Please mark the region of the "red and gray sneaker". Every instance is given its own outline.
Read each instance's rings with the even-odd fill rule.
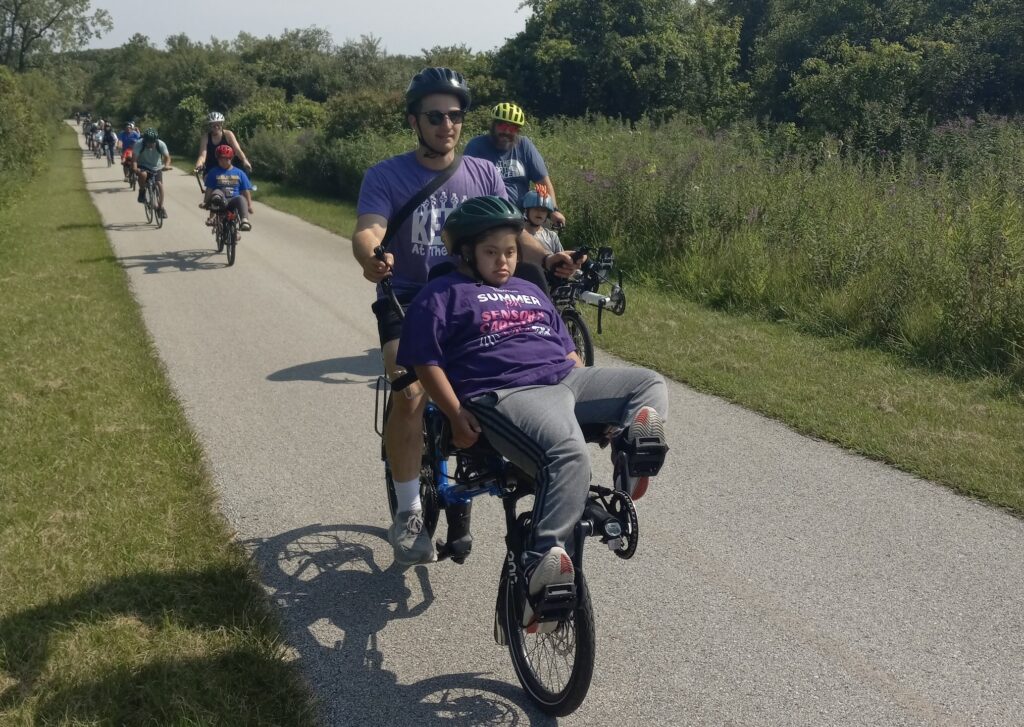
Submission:
[[[666,451],[663,420],[657,410],[646,405],[638,411],[632,422],[620,435],[618,445],[613,440],[612,461],[616,468],[615,477],[616,482],[624,475],[626,486],[624,488],[633,500],[638,500],[646,493],[652,476],[660,469]],[[630,468],[633,472],[648,470],[647,474],[618,473],[621,459],[617,456],[620,450],[627,450],[633,459]]]
[[[563,548],[556,546],[550,550],[537,561],[528,577],[528,590],[531,597],[541,593],[547,586],[572,584],[575,580],[574,566],[571,559]],[[534,612],[528,600],[524,609],[523,625],[528,633],[550,633],[558,627],[558,621],[537,622],[534,617]]]

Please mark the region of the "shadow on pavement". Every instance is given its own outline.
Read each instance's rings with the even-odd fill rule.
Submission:
[[[141,220],[140,222],[122,223],[113,223],[104,225],[104,229],[111,231],[136,230],[149,228],[156,231],[156,227],[152,224]]]
[[[478,673],[455,673],[441,675],[410,684],[398,684],[396,674],[382,668],[385,661],[378,635],[392,620],[417,618],[433,605],[434,597],[425,566],[408,569],[393,563],[383,570],[375,561],[374,551],[388,551],[385,529],[369,526],[314,524],[270,538],[247,541],[268,590],[288,626],[287,640],[298,652],[300,662],[318,695],[327,724],[492,725],[555,725],[555,720],[538,712],[518,686],[485,677]],[[402,663],[412,645],[394,642],[389,661]],[[438,635],[425,633],[415,646],[422,648]],[[481,619],[493,619],[493,613],[483,613]],[[490,642],[480,648],[496,647]]]
[[[227,267],[226,258],[221,258],[222,262],[213,262],[206,259],[216,257],[216,252],[209,249],[203,250],[167,251],[163,253],[146,255],[128,256],[117,258],[126,269],[142,267],[146,274],[174,271],[185,272],[201,270],[211,270]]]
[[[329,359],[301,364],[277,371],[267,376],[267,380],[275,382],[302,381],[309,381],[333,384],[367,383],[367,378],[355,379],[339,376],[332,376],[332,374],[350,374],[362,377],[376,377],[383,372],[383,362],[379,349],[367,349],[364,355]]]

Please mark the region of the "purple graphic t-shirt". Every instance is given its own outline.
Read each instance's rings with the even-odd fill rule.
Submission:
[[[456,260],[448,256],[440,237],[440,232],[448,214],[468,198],[492,194],[507,199],[505,186],[494,165],[479,159],[464,157],[456,173],[417,208],[401,226],[389,244],[388,251],[394,255],[393,286],[398,295],[413,295],[425,284],[431,267],[442,262]],[[378,163],[367,171],[363,181],[357,206],[357,215],[376,214],[390,219],[412,197],[440,172],[428,169],[418,162],[413,151]],[[378,298],[383,296],[378,285]]]
[[[478,284],[457,271],[432,281],[417,296],[407,312],[398,351],[398,363],[408,369],[417,365],[436,365],[443,368],[460,402],[488,392],[528,385],[553,385],[562,381],[575,364],[565,357],[576,348],[552,303],[534,284],[513,277],[501,288]]]

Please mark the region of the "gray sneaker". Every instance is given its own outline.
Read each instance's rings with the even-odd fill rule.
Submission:
[[[422,510],[415,510],[396,513],[395,519],[388,531],[388,538],[394,550],[394,558],[396,562],[405,565],[410,565],[431,562],[436,558],[433,544],[429,533],[424,527]]]

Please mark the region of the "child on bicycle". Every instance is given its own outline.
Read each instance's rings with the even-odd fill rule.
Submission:
[[[506,200],[491,196],[469,199],[448,216],[441,235],[449,254],[459,257],[458,270],[429,282],[413,300],[403,326],[397,358],[400,365],[415,371],[422,386],[451,422],[453,443],[462,449],[473,445],[482,433],[496,450],[536,480],[532,535],[523,557],[531,596],[541,592],[545,586],[574,582],[574,567],[566,551],[585,506],[591,478],[590,455],[580,425],[593,424],[621,428],[612,438],[613,460],[619,462],[618,452],[631,452],[656,440],[661,458],[647,473],[656,474],[665,455],[663,423],[668,404],[666,384],[659,374],[643,368],[583,368],[556,309],[537,286],[512,276],[519,254],[516,240],[525,223],[521,212]],[[414,515],[420,509],[418,484],[408,492],[397,492],[399,515],[388,534],[398,558],[407,563],[409,553],[428,561],[434,553],[429,534],[415,527],[403,528],[404,514]],[[642,497],[648,486],[648,477],[620,471],[616,477],[634,498]],[[536,627],[528,605],[524,627]]]
[[[563,247],[557,233],[548,227],[548,222],[556,207],[544,184],[537,184],[534,189],[526,193],[519,202],[525,219],[525,229],[532,235],[547,249],[548,253],[563,252]]]

